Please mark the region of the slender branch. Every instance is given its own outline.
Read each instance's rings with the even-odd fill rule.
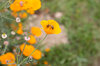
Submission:
[[[18,66],[19,55],[18,53],[17,56],[17,64]],[[16,49],[19,50],[19,48]],[[19,53],[19,52],[20,51],[16,52]]]
[[[2,55],[6,52],[8,45],[5,45],[4,51],[3,51]]]
[[[25,42],[25,44],[20,57],[19,59],[19,63],[22,58],[23,54],[26,44]]]

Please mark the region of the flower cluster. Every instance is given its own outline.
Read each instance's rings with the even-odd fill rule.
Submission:
[[[20,11],[25,10],[29,13],[31,13],[39,9],[40,9],[41,5],[41,1],[39,0],[16,0],[10,5],[10,9],[14,12],[16,12]]]
[[[37,60],[40,59],[42,57],[42,54],[40,50],[35,50],[35,47],[34,46],[32,46],[32,44],[35,44],[36,43],[36,40],[34,36],[39,37],[42,35],[42,32],[41,29],[39,27],[33,27],[31,28],[31,35],[29,35],[29,40],[26,39],[28,43],[31,45],[28,45],[28,44],[23,44],[20,46],[20,50],[23,51],[23,53],[25,56],[30,56],[31,53],[33,54],[31,55],[34,59],[37,59]],[[53,20],[48,20],[47,22],[46,20],[41,21],[41,24],[43,26],[43,29],[48,36],[48,34],[59,34],[61,31],[60,27],[59,27],[59,24],[56,21]],[[20,31],[19,30],[17,31],[18,34],[22,34],[23,32],[21,28]],[[51,50],[48,48],[44,51],[49,52]],[[21,23],[19,23],[19,28],[22,27],[22,24]],[[23,51],[24,48],[24,51]],[[35,50],[35,51],[34,50]],[[34,51],[34,52],[33,51]],[[33,53],[32,52],[33,52]]]
[[[36,60],[36,61],[41,59],[44,54],[39,50],[41,50],[40,47],[41,42],[48,36],[46,35],[53,34],[57,34],[61,33],[61,28],[59,26],[58,22],[57,22],[54,20],[42,20],[41,23],[42,28],[38,27],[34,27],[34,26],[30,28],[30,31],[25,30],[23,25],[22,21],[25,21],[20,19],[22,18],[26,18],[29,12],[29,14],[34,14],[35,11],[41,8],[41,1],[39,0],[14,0],[14,2],[9,4],[11,4],[10,6],[10,10],[11,8],[12,12],[11,14],[15,17],[17,18],[13,21],[15,22],[10,23],[11,30],[9,35],[7,32],[3,33],[2,33],[1,37],[4,38],[0,40],[4,40],[1,43],[3,47],[2,48],[4,47],[3,51],[0,52],[0,60],[1,64],[4,64],[10,66],[20,66],[24,63],[27,63],[28,59]],[[50,52],[50,48],[46,48],[45,51],[46,53]],[[44,34],[43,32],[45,32],[45,37],[43,38],[42,39],[42,34]],[[46,61],[43,62],[45,63],[43,64],[48,65],[48,62]],[[7,48],[11,47],[10,48],[10,49]],[[3,32],[2,30],[1,32]]]
[[[14,17],[20,16],[18,17],[25,18],[27,17],[27,14],[24,12],[19,13],[19,15],[17,15],[17,13],[15,12],[25,11],[30,14],[34,14],[35,11],[41,8],[41,1],[39,0],[16,0],[10,5],[10,9],[13,11],[12,14]]]

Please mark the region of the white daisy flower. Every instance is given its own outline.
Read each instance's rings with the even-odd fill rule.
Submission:
[[[16,21],[17,23],[21,22],[20,18],[18,17],[17,16]]]
[[[7,38],[7,34],[3,33],[2,36],[3,39]]]
[[[11,34],[13,35],[17,34],[13,31],[11,31]]]
[[[25,36],[24,38],[26,41],[30,40],[30,37]]]

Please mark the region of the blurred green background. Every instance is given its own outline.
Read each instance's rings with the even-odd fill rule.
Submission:
[[[63,24],[66,29],[66,33],[68,34],[68,39],[69,43],[67,44],[61,44],[58,46],[52,47],[50,52],[48,54],[47,52],[47,57],[45,57],[45,61],[46,59],[51,65],[52,66],[98,66],[100,65],[99,62],[100,58],[99,60],[100,52],[100,43],[99,45],[100,41],[99,42],[100,38],[100,21],[99,23],[100,19],[100,0],[42,0],[42,8],[41,10],[47,9],[47,8],[49,9],[49,13],[52,15],[57,12],[62,12],[63,14],[63,15],[60,19],[54,18],[59,22],[61,23],[59,24]]]

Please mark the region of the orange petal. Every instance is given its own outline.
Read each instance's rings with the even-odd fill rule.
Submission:
[[[31,33],[36,36],[39,37],[42,35],[42,32],[40,28],[38,27],[32,27],[31,29]]]

